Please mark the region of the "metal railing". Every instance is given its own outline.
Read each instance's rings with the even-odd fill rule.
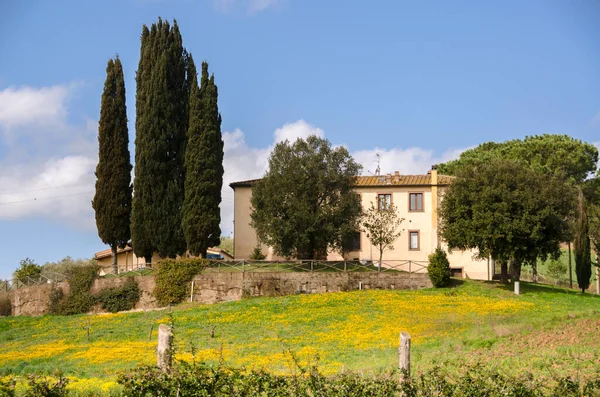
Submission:
[[[37,285],[41,285],[48,284],[65,281],[66,280],[66,276],[62,274],[54,272],[45,272],[41,274],[34,277],[15,278],[8,280],[0,280],[0,292],[2,291],[6,292],[17,289]]]

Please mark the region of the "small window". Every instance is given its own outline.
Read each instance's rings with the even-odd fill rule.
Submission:
[[[355,232],[352,236],[352,238],[350,246],[350,251],[360,251],[361,249],[361,245],[360,232]]]
[[[419,231],[409,231],[409,249],[412,250],[419,250],[420,248],[420,240]]]
[[[386,210],[390,208],[391,206],[391,194],[379,194],[378,197],[378,209],[381,210]]]
[[[409,193],[409,211],[423,211],[423,193]]]

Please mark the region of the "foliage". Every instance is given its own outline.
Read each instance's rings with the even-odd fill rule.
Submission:
[[[96,265],[91,265],[72,268],[67,278],[70,288],[70,292],[62,297],[58,302],[54,303],[56,298],[51,298],[49,310],[56,310],[50,313],[64,315],[70,315],[84,313],[88,312],[97,301],[97,298],[91,294],[90,289],[92,284],[98,275],[99,267]],[[58,297],[61,292],[56,291]]]
[[[499,159],[519,161],[542,173],[566,178],[580,184],[592,173],[596,171],[596,164],[598,160],[598,149],[593,145],[573,138],[566,135],[561,135],[543,134],[545,135],[528,136],[522,140],[518,139],[506,141],[501,143],[490,142],[482,144],[473,149],[463,152],[457,160],[453,160],[438,166],[438,170],[441,174],[450,175],[459,175],[461,170],[467,168],[474,168]]]
[[[579,287],[583,293],[589,287],[591,276],[591,251],[589,233],[588,220],[584,197],[581,189],[578,189],[578,216],[576,224],[576,230],[574,244],[574,249],[577,279]]]
[[[49,297],[49,301],[48,312],[51,314],[61,314],[61,303],[64,298],[64,290],[60,287],[56,287],[51,290]]]
[[[399,218],[396,206],[392,204],[386,209],[378,210],[372,201],[363,218],[362,224],[372,245],[379,249],[380,257],[380,264],[385,250],[393,250],[395,240],[402,234],[398,229],[404,218]]]
[[[14,277],[18,279],[21,283],[26,283],[30,280],[28,279],[37,280],[42,272],[42,267],[36,264],[31,258],[26,258],[22,260],[21,259],[19,267],[14,273]]]
[[[126,281],[122,286],[103,290],[99,293],[98,300],[102,305],[102,308],[112,313],[133,309],[135,305],[139,300],[140,296],[140,292],[138,284],[133,277],[128,277]]]
[[[559,259],[551,259],[548,264],[547,271],[548,275],[556,280],[555,283],[558,283],[558,280],[563,278],[566,274],[568,269],[567,264]]]
[[[572,189],[559,178],[551,176],[544,176],[514,161],[492,160],[473,168],[462,169],[457,178],[446,191],[440,207],[441,225],[441,235],[451,248],[468,249],[477,249],[479,258],[485,258],[489,255],[493,259],[504,262],[512,260],[519,266],[523,263],[531,263],[538,258],[543,260],[550,256],[555,257],[560,254],[560,242],[565,241],[569,231],[565,220],[573,213],[573,201],[574,195]]]
[[[68,379],[59,372],[56,375],[54,380],[44,376],[29,375],[28,379],[28,387],[23,397],[63,397],[68,395],[67,389]]]
[[[51,276],[51,273],[57,273],[65,275],[70,273],[72,269],[77,267],[92,266],[96,266],[97,262],[93,259],[87,259],[81,258],[75,259],[68,256],[58,261],[54,262],[46,262],[42,267],[42,274],[45,275]]]
[[[8,296],[3,296],[5,297],[0,297],[0,316],[10,316],[12,313],[12,305],[10,300]]]
[[[254,260],[263,260],[267,257],[262,253],[262,251],[260,243],[257,243],[257,244],[253,250],[249,257],[249,259]]]
[[[189,284],[193,277],[201,272],[210,262],[200,258],[189,258],[187,259],[168,259],[158,262],[155,273],[155,286],[153,294],[156,298],[159,305],[163,306],[180,303],[190,294]]]
[[[370,376],[357,373],[347,372],[327,377],[322,375],[316,366],[308,367],[298,366],[296,374],[292,376],[278,375],[262,371],[250,371],[222,366],[213,367],[202,363],[189,365],[183,363],[176,366],[172,373],[164,373],[153,367],[139,367],[128,373],[120,374],[118,381],[124,386],[123,395],[127,397],[141,397],[150,395],[221,396],[251,396],[342,397],[375,397],[379,396],[432,397],[436,396],[459,397],[495,397],[594,396],[600,395],[600,381],[580,382],[569,377],[558,378],[549,384],[541,379],[536,379],[527,373],[516,376],[508,376],[480,365],[472,365],[465,368],[461,375],[455,376],[449,375],[444,367],[437,367],[399,383],[397,371],[385,372]]]
[[[451,275],[450,264],[445,251],[438,247],[437,247],[435,251],[428,257],[429,261],[428,268],[427,267],[429,277],[432,283],[435,288],[439,288],[447,286],[449,284]]]
[[[224,236],[220,237],[220,243],[217,247],[225,251],[231,255],[233,255],[234,249],[234,243],[233,238],[229,237]]]
[[[130,239],[130,220],[132,195],[131,174],[132,166],[130,162],[129,143],[124,76],[120,58],[109,60],[106,70],[107,74],[101,101],[98,139],[99,147],[99,159],[96,171],[95,195],[91,205],[95,211],[95,217],[99,237],[106,244],[111,245],[114,274],[118,273],[117,256],[117,247],[123,248]]]
[[[189,110],[189,123],[185,156],[185,196],[182,212],[182,224],[188,248],[192,255],[206,257],[207,249],[220,243],[220,212],[221,192],[223,180],[223,142],[221,132],[221,116],[218,109],[218,91],[214,81],[214,75],[209,77],[207,62],[202,62],[201,87],[198,87],[195,68],[190,54],[188,61],[188,72],[191,76],[191,84]]]
[[[181,211],[184,195],[184,157],[186,134],[188,128],[189,92],[189,83],[187,73],[187,52],[183,49],[182,38],[176,21],[172,25],[160,19],[149,28],[143,25],[141,40],[140,59],[136,76],[136,125],[134,194],[132,204],[131,228],[133,249],[138,257],[144,257],[149,263],[155,251],[162,257],[174,257],[185,252],[186,245],[181,224]]]
[[[305,140],[300,138],[292,144],[287,140],[276,145],[269,158],[269,169],[261,180],[253,186],[251,203],[253,208],[251,222],[260,240],[272,247],[277,255],[307,259],[316,259],[326,256],[328,248],[335,248],[339,241],[341,226],[354,223],[361,213],[360,203],[357,196],[353,191],[354,182],[361,169],[344,147],[333,148],[330,142],[312,135]]]

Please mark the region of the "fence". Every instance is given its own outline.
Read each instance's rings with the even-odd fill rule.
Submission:
[[[312,272],[380,272],[395,273],[399,272],[410,273],[426,273],[428,262],[424,261],[402,260],[394,260],[382,261],[381,264],[377,261],[329,261],[307,260],[278,260],[274,261],[242,260],[209,260],[209,264],[204,270],[204,272]],[[144,266],[134,270],[121,273],[117,275],[109,273],[102,277],[136,276],[152,274],[152,268]]]
[[[33,277],[17,278],[9,280],[0,280],[0,292],[6,292],[17,289],[36,285],[40,285],[52,283],[61,282],[66,280],[66,276],[59,273],[53,272],[45,272],[41,274]]]

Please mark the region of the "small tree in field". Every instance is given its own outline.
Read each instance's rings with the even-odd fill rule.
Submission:
[[[557,285],[559,280],[566,275],[567,271],[567,266],[564,262],[559,259],[551,259],[548,265],[547,271],[549,276],[555,279],[555,285]]]
[[[14,273],[15,278],[16,278],[23,283],[26,283],[29,278],[36,280],[40,276],[42,271],[42,267],[38,265],[32,260],[30,258],[26,258],[20,261],[20,266]]]
[[[365,212],[362,224],[371,243],[379,249],[379,268],[381,268],[382,259],[384,251],[394,249],[394,241],[402,234],[398,229],[404,218],[399,218],[395,205],[391,204],[384,209],[378,209],[372,202],[370,208]]]
[[[438,247],[433,253],[429,255],[428,274],[430,279],[432,283],[435,288],[439,288],[447,286],[449,283],[451,274],[450,265],[445,251]]]

